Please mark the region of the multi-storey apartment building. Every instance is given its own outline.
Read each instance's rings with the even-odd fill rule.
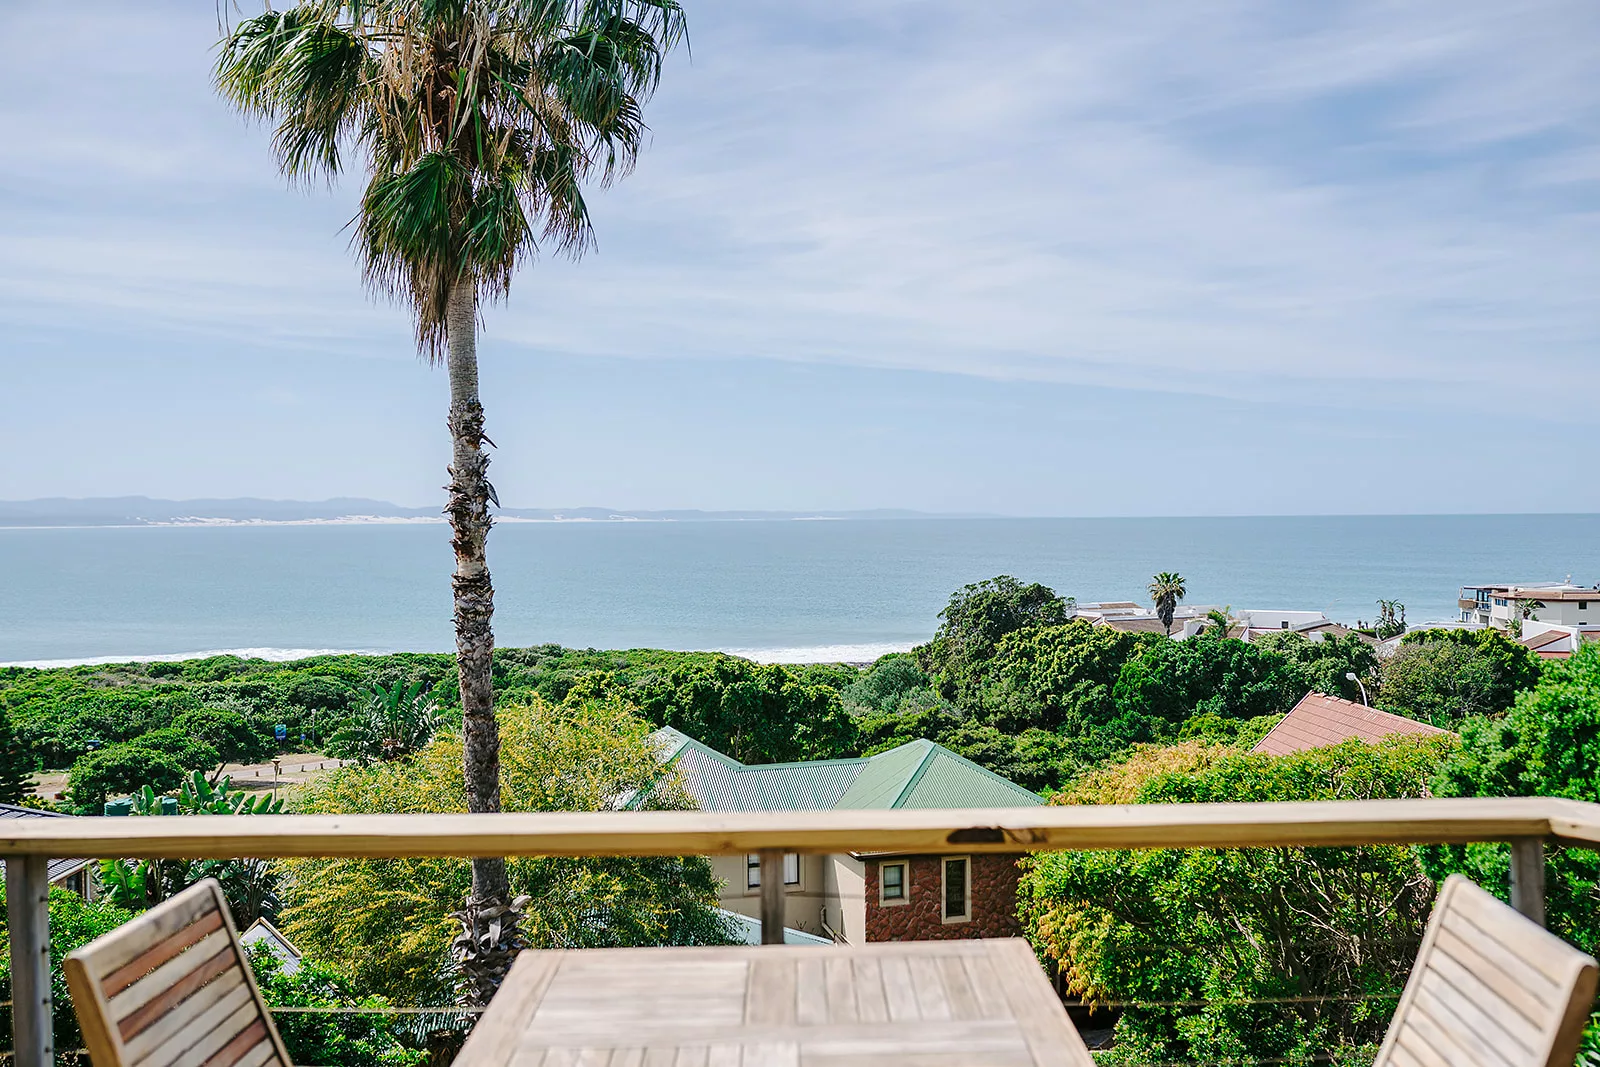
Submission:
[[[1460,589],[1458,604],[1461,622],[1505,630],[1513,628],[1512,622],[1525,620],[1565,626],[1600,625],[1600,587],[1573,585],[1570,580],[1564,582],[1484,584],[1464,586]]]

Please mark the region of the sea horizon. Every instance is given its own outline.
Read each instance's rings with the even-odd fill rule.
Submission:
[[[843,521],[504,522],[491,536],[489,560],[497,589],[495,627],[502,648],[552,643],[575,648],[723,651],[767,662],[864,661],[929,640],[950,594],[965,584],[1005,573],[1082,601],[1149,600],[1143,588],[1156,571],[1177,570],[1190,581],[1186,603],[1243,609],[1316,610],[1346,624],[1375,617],[1378,598],[1401,600],[1412,625],[1453,620],[1458,587],[1478,581],[1600,580],[1600,516],[1586,513],[1458,516],[1331,516],[1032,519],[992,518],[859,519]],[[245,524],[0,529],[0,665],[143,661],[228,653],[290,658],[327,653],[447,652],[452,649],[449,530],[439,523]]]

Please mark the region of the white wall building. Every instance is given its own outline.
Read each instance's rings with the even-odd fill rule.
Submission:
[[[1505,630],[1510,628],[1513,621],[1522,619],[1523,605],[1528,605],[1529,612],[1524,623],[1524,634],[1528,632],[1527,623],[1537,622],[1568,626],[1600,625],[1600,588],[1574,585],[1569,580],[1564,582],[1518,584],[1514,583],[1469,585],[1461,588],[1458,601],[1461,622]]]

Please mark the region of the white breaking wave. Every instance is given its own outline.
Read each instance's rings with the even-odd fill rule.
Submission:
[[[0,667],[45,669],[130,663],[175,662],[225,656],[281,662],[331,655],[387,655],[384,650],[368,649],[251,647],[192,651],[176,653],[116,655],[0,662]],[[911,651],[914,642],[890,642],[769,648],[729,647],[710,650],[722,652],[761,663],[783,664],[871,662],[886,654]]]
[[[762,663],[785,664],[825,663],[857,663],[870,662],[890,653],[909,652],[914,646],[914,642],[891,642],[885,643],[845,644],[781,648],[723,648],[715,650]]]
[[[45,669],[53,668],[130,663],[175,662],[228,655],[248,659],[259,659],[277,662],[285,662],[327,655],[376,655],[384,653],[373,650],[351,649],[327,649],[259,647],[222,649],[151,655],[122,655],[2,662],[0,667],[15,667]]]

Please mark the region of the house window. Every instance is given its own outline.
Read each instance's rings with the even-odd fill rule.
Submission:
[[[1583,611],[1588,609],[1588,601],[1578,601],[1578,610]]]
[[[1285,619],[1280,621],[1280,629],[1285,629],[1286,631],[1289,627],[1289,621]]]
[[[905,903],[907,899],[907,864],[903,862],[881,864],[879,868],[880,878],[880,904],[896,904]]]
[[[786,886],[798,886],[800,882],[800,870],[798,854],[785,854],[783,860],[783,881]],[[761,886],[760,854],[747,854],[747,888],[755,889]]]
[[[952,857],[942,860],[942,920],[947,923],[970,920],[970,863],[968,857]]]

